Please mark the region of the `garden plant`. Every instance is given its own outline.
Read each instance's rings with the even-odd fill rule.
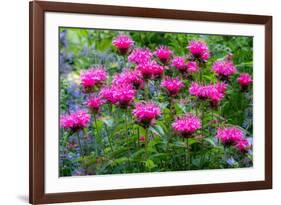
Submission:
[[[252,37],[153,32],[125,31],[69,28],[60,28],[60,41],[59,45],[60,59],[59,63],[60,73],[60,139],[59,143],[60,163],[60,176],[96,175],[113,174],[218,169],[252,167],[253,131],[253,118],[252,114],[253,102],[252,82],[253,58],[252,52],[253,42]]]

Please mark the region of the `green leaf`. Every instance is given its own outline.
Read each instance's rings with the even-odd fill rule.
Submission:
[[[123,164],[128,162],[128,158],[126,157],[120,157],[122,158],[115,159],[112,164],[114,165],[114,166]]]
[[[154,126],[149,128],[150,130],[151,131],[157,135],[163,137],[165,137],[165,134],[163,128],[159,125],[154,125]]]
[[[186,108],[183,104],[179,103],[176,103],[175,106],[177,114],[179,114],[179,115],[187,112]]]
[[[156,165],[155,165],[153,161],[150,159],[148,159],[145,163],[145,167],[150,170],[156,167],[158,166]]]
[[[139,149],[138,151],[134,152],[131,156],[132,159],[135,160],[141,160],[143,155],[145,152],[145,150],[143,149]]]
[[[172,145],[179,148],[186,148],[186,142],[178,141],[177,141]]]
[[[209,143],[213,146],[216,147],[216,142],[215,144],[214,139],[210,138],[203,138],[203,140]]]
[[[103,119],[103,122],[110,128],[112,128],[114,124],[113,121],[113,119],[111,118],[107,118],[109,119]]]

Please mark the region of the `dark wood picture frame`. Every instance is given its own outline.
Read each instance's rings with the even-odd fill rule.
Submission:
[[[272,188],[272,16],[249,15],[218,13],[191,11],[160,9],[110,6],[87,4],[48,2],[35,1],[30,3],[29,7],[30,35],[29,33],[30,50],[30,75],[30,99],[29,111],[30,119],[30,129],[29,158],[30,162],[29,169],[29,197],[30,203],[35,204],[66,202],[113,199],[160,196],[203,193],[266,189]],[[45,12],[62,12],[84,14],[97,14],[118,16],[139,17],[159,18],[220,22],[236,23],[257,24],[265,26],[265,69],[264,73],[265,79],[265,157],[265,181],[259,181],[209,184],[161,187],[96,191],[62,193],[46,194],[44,188],[44,154],[45,150],[44,143],[44,111],[44,101],[45,99],[44,82],[44,17]]]

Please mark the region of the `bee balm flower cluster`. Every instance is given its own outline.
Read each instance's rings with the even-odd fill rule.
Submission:
[[[192,40],[187,43],[187,51],[186,55],[180,56],[175,55],[176,51],[172,51],[169,47],[163,45],[157,46],[153,52],[149,48],[143,47],[137,47],[133,39],[127,35],[122,34],[112,39],[112,45],[125,60],[124,68],[120,72],[112,74],[111,70],[102,65],[91,67],[86,70],[82,70],[80,74],[80,85],[82,90],[85,95],[85,104],[88,111],[80,109],[70,114],[63,114],[60,118],[60,124],[62,128],[76,132],[92,124],[91,121],[91,113],[95,119],[98,115],[102,115],[102,111],[104,107],[111,107],[111,112],[126,111],[126,118],[131,117],[137,125],[141,126],[148,132],[156,123],[162,119],[170,119],[167,130],[171,129],[176,136],[180,136],[184,138],[190,138],[198,134],[204,135],[204,124],[208,119],[204,119],[204,113],[207,110],[213,112],[213,108],[218,108],[227,95],[227,88],[234,89],[233,83],[238,83],[243,91],[247,89],[253,81],[249,73],[241,73],[235,82],[231,82],[231,77],[235,75],[238,71],[232,60],[229,56],[222,60],[218,60],[212,63],[205,63],[211,59],[211,53],[206,43],[200,40]],[[226,127],[220,124],[217,128],[217,133],[215,137],[226,146],[234,146],[239,152],[246,152],[249,146],[249,144],[241,130],[235,127]],[[196,112],[188,110],[187,105],[182,109],[185,114],[177,114],[177,109],[180,110],[180,100],[185,100],[193,107],[191,100],[195,100]],[[149,136],[139,136],[138,141],[143,142],[149,140]],[[212,78],[204,78],[204,73],[211,73]],[[134,133],[134,129],[127,129],[124,133]],[[161,92],[162,97],[157,96],[157,92]],[[167,113],[176,115],[167,117]],[[189,76],[193,76],[193,78],[186,78]],[[167,111],[167,107],[172,110]],[[200,106],[199,113],[197,111]],[[206,68],[210,65],[211,68]]]

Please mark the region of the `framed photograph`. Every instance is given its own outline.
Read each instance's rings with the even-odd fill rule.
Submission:
[[[264,189],[272,189],[272,16],[267,16],[146,8],[126,7],[55,2],[35,1],[30,3],[30,203],[36,204],[143,197]]]

